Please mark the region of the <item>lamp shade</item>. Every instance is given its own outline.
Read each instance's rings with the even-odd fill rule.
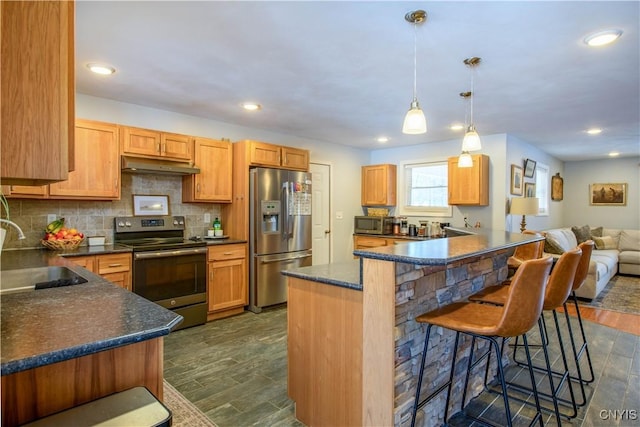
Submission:
[[[473,160],[471,156],[468,152],[462,152],[458,159],[458,167],[463,168],[468,168],[473,167]]]
[[[520,198],[513,198],[511,201],[510,214],[519,215],[537,215],[539,210],[539,199],[531,197],[522,197]]]
[[[462,147],[462,151],[470,152],[471,151],[476,151],[481,150],[482,146],[481,145],[481,140],[474,126],[470,125],[467,130],[463,139]]]
[[[404,119],[403,127],[402,132],[406,134],[422,134],[427,132],[426,118],[423,112],[420,108],[417,100],[414,100],[411,104],[411,106]]]

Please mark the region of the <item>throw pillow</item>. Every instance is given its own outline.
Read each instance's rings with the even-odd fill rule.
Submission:
[[[596,228],[591,229],[591,236],[594,237],[602,237],[603,235],[603,227],[601,226]]]
[[[590,239],[591,235],[591,230],[589,226],[585,225],[586,226],[579,227],[575,226],[571,227],[571,229],[575,236],[578,244]]]
[[[615,241],[613,237],[611,236],[595,237],[594,235],[593,239],[596,247],[596,249],[601,250],[612,249],[616,249],[617,246]]]
[[[620,235],[618,250],[622,251],[640,251],[640,231],[636,230],[623,230]]]

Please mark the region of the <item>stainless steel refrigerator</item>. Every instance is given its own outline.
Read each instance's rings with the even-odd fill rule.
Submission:
[[[287,302],[286,279],[280,272],[286,269],[311,265],[312,261],[311,180],[311,173],[278,169],[257,168],[250,171],[250,251],[249,288],[249,309],[258,314],[265,307]]]

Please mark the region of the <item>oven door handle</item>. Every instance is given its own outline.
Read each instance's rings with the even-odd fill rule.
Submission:
[[[208,251],[206,247],[199,248],[191,249],[186,249],[168,250],[158,251],[142,252],[134,253],[134,259],[142,259],[159,258],[171,256],[184,256],[198,254],[204,254]]]

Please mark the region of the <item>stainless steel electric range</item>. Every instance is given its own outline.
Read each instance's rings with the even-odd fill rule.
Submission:
[[[183,316],[184,320],[175,330],[206,323],[207,316],[206,287],[206,242],[185,239],[185,216],[145,216],[143,217],[115,217],[114,222],[114,242],[133,248],[133,258],[132,291],[137,294]]]

